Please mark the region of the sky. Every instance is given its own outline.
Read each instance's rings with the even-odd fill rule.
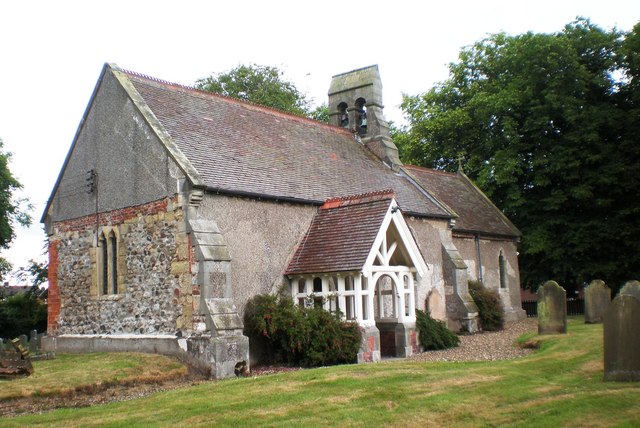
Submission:
[[[0,2],[0,137],[4,143],[4,150],[12,153],[10,169],[23,185],[17,197],[27,197],[33,205],[33,224],[30,228],[16,227],[16,238],[9,249],[0,253],[18,268],[27,264],[30,259],[45,260],[45,235],[40,219],[105,61],[115,63],[122,68],[181,84],[192,85],[199,78],[227,71],[241,64],[274,65],[316,104],[325,103],[331,76],[378,63],[382,81],[386,118],[397,123],[404,121],[399,106],[403,93],[413,95],[424,92],[448,77],[448,64],[456,61],[460,49],[494,33],[557,32],[580,15],[605,29],[617,28],[628,32],[640,19],[640,0],[620,0],[610,2],[599,0],[540,0],[376,1],[323,1],[245,0],[241,1],[151,0],[72,1],[68,0],[21,0]]]

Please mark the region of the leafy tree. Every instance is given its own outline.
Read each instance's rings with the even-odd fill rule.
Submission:
[[[210,76],[197,80],[195,86],[199,89],[224,95],[277,109],[294,114],[328,122],[328,111],[325,105],[312,109],[311,103],[304,94],[299,91],[294,84],[284,78],[284,73],[275,67],[252,64],[242,65],[222,73],[215,73]]]
[[[30,331],[35,329],[39,332],[46,332],[47,322],[47,305],[40,300],[33,292],[22,292],[6,298],[0,301],[0,337],[7,338],[13,338],[22,334],[29,335]]]
[[[640,130],[639,92],[640,62],[640,23],[628,35],[617,30],[605,31],[586,19],[579,18],[555,34],[492,35],[461,51],[458,62],[449,65],[450,77],[424,94],[404,97],[402,108],[411,126],[394,133],[404,162],[451,171],[457,169],[458,161],[463,158],[465,172],[476,182],[523,232],[520,254],[523,285],[534,288],[542,281],[553,278],[567,287],[600,277],[615,287],[626,279],[640,277],[640,220],[640,145],[637,141]]]
[[[27,226],[31,223],[31,219],[27,212],[32,208],[25,199],[16,199],[14,193],[23,187],[12,174],[9,168],[9,162],[12,154],[3,150],[4,146],[2,139],[0,139],[0,248],[7,249],[15,236],[15,229],[16,224]],[[0,279],[11,270],[11,264],[4,258],[0,256]]]

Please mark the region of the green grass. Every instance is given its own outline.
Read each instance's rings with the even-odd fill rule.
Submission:
[[[540,349],[528,357],[510,361],[455,363],[422,363],[398,361],[377,364],[351,365],[291,372],[268,376],[203,383],[131,401],[78,409],[63,409],[40,415],[28,415],[0,420],[0,426],[40,425],[73,427],[78,426],[347,426],[459,427],[522,426],[548,427],[571,426],[638,426],[640,422],[640,383],[603,382],[602,325],[584,324],[580,318],[570,320],[568,334],[532,337],[541,341]]]
[[[48,396],[67,393],[76,389],[89,389],[96,386],[108,384],[123,384],[135,382],[158,381],[176,378],[187,374],[186,368],[175,359],[158,355],[129,353],[97,353],[81,355],[59,355],[55,359],[33,362],[35,373],[28,377],[11,380],[0,381],[0,400],[4,400],[32,396]]]

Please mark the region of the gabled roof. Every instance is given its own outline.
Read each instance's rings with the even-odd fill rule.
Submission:
[[[414,166],[403,166],[404,170],[422,187],[426,189],[458,215],[455,226],[452,230],[460,232],[476,233],[495,236],[516,238],[521,236],[520,232],[507,218],[463,172],[451,173]]]
[[[393,192],[389,190],[354,196],[328,199],[320,208],[313,220],[305,236],[299,245],[285,272],[286,275],[310,273],[356,271],[363,269],[385,217],[393,200]]]
[[[132,98],[139,97],[145,105],[138,107],[149,116],[149,123],[157,122],[156,132],[165,135],[163,140],[171,153],[173,146],[179,151],[173,156],[184,169],[193,168],[194,172],[185,171],[194,184],[215,192],[320,204],[328,198],[369,192],[379,189],[393,188],[399,203],[407,213],[422,216],[450,218],[451,214],[440,204],[401,175],[386,167],[347,130],[249,103],[148,77],[109,66],[131,83],[133,90]],[[181,155],[187,160],[181,162]]]

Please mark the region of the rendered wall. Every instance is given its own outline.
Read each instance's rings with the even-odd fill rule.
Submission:
[[[416,308],[422,310],[429,309],[433,318],[441,320],[446,320],[446,310],[445,306],[446,296],[446,292],[442,266],[443,266],[440,231],[448,229],[446,220],[431,220],[413,217],[404,217],[413,233],[422,255],[427,265],[428,269],[425,276],[420,280],[416,282],[416,291],[415,295],[416,303]],[[429,307],[425,307],[428,299]]]
[[[242,315],[247,301],[255,295],[274,292],[284,284],[289,284],[283,273],[298,244],[302,239],[310,224],[317,210],[317,206],[264,201],[239,197],[207,194],[196,212],[198,217],[215,221],[226,242],[228,252],[231,259],[231,279],[232,297]],[[214,295],[211,297],[228,297],[223,295]]]
[[[480,260],[478,260],[478,253],[476,241],[473,236],[454,235],[454,242],[468,267],[469,280],[476,280],[480,279],[479,270],[480,266],[482,270],[482,281],[485,286],[490,289],[498,290],[505,308],[506,321],[512,321],[523,319],[526,315],[521,306],[520,285],[520,280],[517,253],[517,244],[513,241],[480,239]],[[505,260],[506,288],[500,288],[499,255],[501,251]]]
[[[156,136],[150,129],[124,90],[108,70],[104,76],[87,111],[85,120],[80,124],[77,137],[69,155],[45,219],[48,225],[57,221],[77,218],[99,212],[114,210],[157,200],[176,193],[176,180],[181,174]],[[93,169],[98,174],[96,191],[88,194],[86,184],[87,172]]]
[[[247,301],[255,295],[274,292],[283,284],[288,285],[288,280],[282,275],[290,258],[306,232],[317,210],[316,206],[256,200],[245,198],[217,195],[206,195],[198,210],[198,217],[214,219],[225,239],[231,260],[232,296],[241,314]],[[445,298],[439,230],[446,227],[446,221],[428,220],[413,218],[405,218],[412,229],[428,268],[426,275],[416,283],[416,308],[424,309],[427,296],[431,293],[432,315],[439,319],[446,319],[444,307]]]

